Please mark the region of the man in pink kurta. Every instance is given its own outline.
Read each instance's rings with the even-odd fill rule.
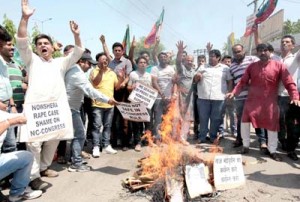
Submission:
[[[254,128],[264,128],[268,130],[268,148],[271,158],[279,162],[281,159],[276,153],[278,140],[277,131],[279,131],[279,109],[277,103],[277,97],[279,84],[281,80],[289,93],[292,102],[299,106],[299,95],[295,83],[283,63],[276,61],[270,59],[270,52],[269,52],[266,44],[259,44],[257,47],[257,54],[260,60],[249,65],[240,81],[231,93],[226,96],[231,98],[235,95],[237,95],[248,85],[248,95],[243,112],[241,128],[241,134],[243,138],[243,148],[242,153],[248,153],[250,142],[250,124],[251,122]]]

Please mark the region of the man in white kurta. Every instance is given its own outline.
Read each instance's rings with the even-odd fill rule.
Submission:
[[[79,26],[74,22],[70,20],[70,27],[75,39],[75,47],[73,52],[69,55],[70,56],[52,59],[52,54],[54,50],[52,40],[48,35],[41,34],[36,37],[34,41],[36,48],[37,55],[31,50],[27,35],[27,27],[28,21],[34,12],[34,9],[29,8],[27,0],[22,0],[22,15],[16,39],[16,44],[22,59],[28,69],[29,79],[29,83],[25,100],[25,104],[40,104],[40,107],[48,107],[44,104],[50,101],[62,104],[66,110],[64,110],[64,118],[65,120],[63,133],[68,133],[72,138],[73,131],[71,114],[68,103],[64,81],[65,74],[80,58],[84,50],[81,45],[79,34]],[[36,141],[27,143],[27,149],[33,153],[34,157],[34,161],[31,173],[31,184],[32,189],[45,189],[49,185],[40,179],[41,176],[54,177],[58,176],[57,172],[48,169],[52,162],[60,137],[66,134],[53,133],[48,137],[47,141]],[[22,137],[28,130],[22,130]]]

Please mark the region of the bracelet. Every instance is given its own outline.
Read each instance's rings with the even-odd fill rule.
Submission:
[[[18,105],[14,104],[9,105],[12,107],[16,107]]]

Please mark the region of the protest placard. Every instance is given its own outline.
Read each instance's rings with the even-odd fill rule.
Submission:
[[[203,163],[199,163],[201,164],[193,165],[186,165],[185,170],[185,176],[186,184],[188,189],[189,195],[192,199],[200,196],[205,194],[212,193],[213,191],[211,184],[208,181],[209,176],[208,175],[209,172],[207,167],[205,167]]]
[[[135,89],[133,90],[129,96],[128,100],[129,100],[132,102],[143,102],[149,110],[150,109],[151,109],[156,99],[158,94],[157,90],[151,87],[137,81]]]
[[[24,104],[24,113],[27,119],[27,124],[21,127],[20,142],[47,141],[53,139],[71,139],[73,136],[73,131],[72,120],[68,119],[69,116],[66,116],[71,110],[67,107],[64,106],[69,103],[61,103],[57,101],[51,101],[53,102],[36,103]]]
[[[242,162],[242,156],[240,155],[217,155],[214,160],[214,178],[215,186],[217,190],[221,190],[232,189],[240,186],[244,184],[245,183],[245,179]]]
[[[119,110],[122,115],[124,119],[133,121],[138,122],[150,122],[150,116],[147,110],[145,105],[142,103],[122,103],[119,105],[117,105],[118,110]]]

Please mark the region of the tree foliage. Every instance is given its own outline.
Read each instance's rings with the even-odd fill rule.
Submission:
[[[284,22],[283,33],[284,35],[289,34],[293,34],[300,33],[300,19],[299,19],[295,22],[290,21],[292,20],[288,20]]]
[[[145,51],[149,52],[151,57],[150,57],[152,61],[152,53],[154,46],[149,47],[151,48],[146,49],[144,46],[145,37],[141,37],[137,42],[136,40],[136,45],[134,53],[134,58],[138,58],[140,53],[140,52]],[[158,49],[157,53],[158,53],[165,49],[164,45],[161,42],[158,47]]]
[[[14,37],[16,33],[16,28],[12,20],[9,19],[6,15],[6,13],[3,18],[4,19],[2,25],[3,23],[3,26],[6,30],[13,38],[13,42],[15,43],[15,37]]]
[[[13,38],[13,42],[15,45],[15,35],[17,31],[16,27],[11,19],[7,18],[6,13],[3,18],[4,19],[2,24],[7,31]],[[32,34],[28,34],[30,43],[31,43],[32,50],[35,52],[36,50],[36,48],[33,42],[33,40],[35,37],[41,33],[38,26],[36,25],[32,28],[31,33]],[[58,50],[56,50],[53,54],[53,56],[54,58],[63,56],[62,55],[62,53]],[[56,43],[56,40],[52,37],[53,42]]]

